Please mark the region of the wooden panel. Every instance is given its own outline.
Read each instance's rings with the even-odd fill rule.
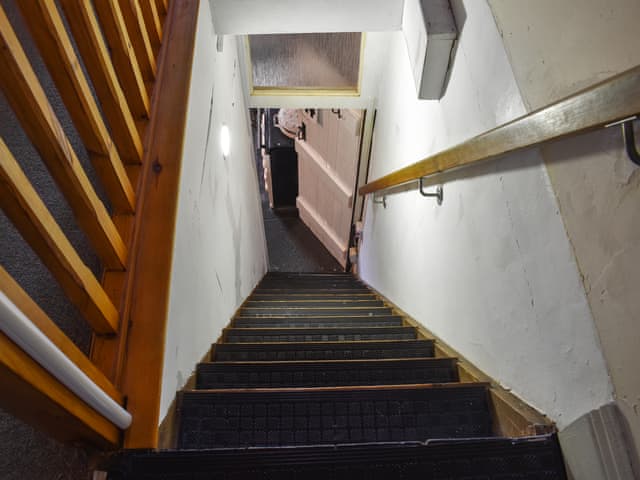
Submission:
[[[162,28],[159,17],[156,4],[154,0],[140,2],[140,7],[150,42],[154,52],[156,55],[158,53],[162,39]]]
[[[185,0],[178,2],[172,2],[165,29],[166,48],[162,49],[157,87],[161,91],[172,93],[154,97],[139,195],[141,208],[136,217],[131,250],[138,253],[131,266],[123,303],[125,309],[122,316],[129,326],[121,388],[128,399],[127,407],[133,416],[133,422],[125,435],[125,448],[155,448],[158,440],[159,408],[173,246],[180,168],[193,55],[198,7],[198,0]],[[120,339],[95,338],[91,357],[103,371],[112,368],[114,356],[118,356]]]
[[[120,437],[119,429],[86,404],[23,351],[5,335],[0,331],[0,381],[4,394],[0,395],[0,404],[2,408],[61,441],[72,443],[90,444],[105,449],[115,448],[118,444]]]
[[[358,192],[363,195],[406,183],[430,175],[461,167],[564,137],[600,128],[609,123],[635,115],[640,111],[640,65],[577,93],[562,100],[493,129],[461,144],[389,174],[365,185]],[[517,161],[518,157],[512,157],[513,162]]]
[[[121,157],[125,163],[140,163],[142,158],[142,144],[138,130],[117,77],[90,0],[59,0],[62,6],[82,57],[112,132],[113,137]]]
[[[114,209],[123,212],[133,212],[135,201],[134,192],[121,160],[112,142],[82,69],[78,68],[79,62],[54,0],[21,0],[18,5],[47,66],[62,98],[89,153],[91,159]]]
[[[9,22],[4,10],[0,8],[0,85],[22,125],[67,199],[78,221],[106,267],[112,269],[122,269],[126,261],[127,252],[120,236],[109,216],[104,205],[97,196],[63,130]]]
[[[118,325],[118,312],[92,273],[82,261],[73,247],[57,224],[2,140],[0,141],[0,206],[55,277],[71,301],[80,311],[95,331],[103,334],[116,332]]]
[[[125,24],[118,0],[102,0],[94,3],[95,8],[102,27],[103,32],[111,54],[111,58],[131,112],[136,120],[148,120],[150,104],[149,96],[143,78],[135,51]]]
[[[122,11],[126,26],[144,77],[147,82],[154,82],[156,75],[156,62],[155,57],[138,0],[118,0]],[[153,0],[144,0],[148,2]]]
[[[4,269],[0,265],[0,284],[3,292],[16,307],[25,314],[38,329],[43,332],[52,343],[59,349],[99,387],[116,402],[120,405],[124,405],[124,397],[95,365],[89,359],[57,326]]]

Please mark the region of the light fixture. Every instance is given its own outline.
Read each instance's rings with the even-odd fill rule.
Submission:
[[[229,156],[231,143],[230,132],[228,126],[223,124],[221,128],[220,135],[220,143],[223,155],[225,157]]]

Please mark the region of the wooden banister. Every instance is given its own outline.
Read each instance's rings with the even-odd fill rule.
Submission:
[[[137,0],[118,0],[121,8],[126,25],[144,77],[147,82],[152,82],[155,80],[157,71],[157,64],[139,3]]]
[[[0,86],[26,133],[73,211],[79,224],[101,260],[103,271],[100,282],[86,266],[1,138],[0,143],[0,207],[39,257],[94,332],[89,356],[81,352],[0,265],[1,314],[12,317],[12,331],[6,321],[0,335],[0,383],[10,394],[0,396],[2,406],[62,440],[88,442],[104,448],[114,448],[125,438],[128,446],[152,446],[156,445],[164,342],[179,175],[198,8],[198,0],[176,2],[169,13],[166,0],[151,0],[149,5],[132,0],[26,0],[17,4],[94,166],[113,211],[110,215],[87,177],[2,6],[0,12]],[[156,56],[162,44],[163,72],[156,85]],[[168,53],[162,35],[175,36]],[[163,29],[165,16],[174,27]],[[126,397],[128,412],[121,408]],[[151,106],[151,90],[157,91]]]
[[[79,61],[54,0],[21,0],[18,5],[64,102],[89,154],[113,207],[117,212],[132,213],[135,205],[135,193],[105,124],[82,69],[78,68]]]
[[[4,142],[0,138],[0,205],[19,231],[55,277],[69,298],[78,308],[95,331],[104,334],[112,334],[118,330],[118,312],[93,274],[83,262],[60,228],[18,164],[9,151]]]
[[[142,143],[141,136],[132,115],[116,74],[93,8],[89,0],[61,0],[60,3],[69,22],[69,26],[76,40],[77,45],[92,81],[97,95],[114,137],[121,157],[125,163],[141,163],[142,155]]]
[[[67,199],[80,225],[84,230],[106,267],[110,269],[122,269],[126,263],[127,250],[104,205],[97,196],[59,122],[3,9],[0,8],[0,85],[23,127]]]
[[[559,101],[500,126],[458,145],[368,183],[359,189],[360,196],[373,193],[410,182],[431,175],[466,166],[550,141],[600,128],[608,124],[640,113],[640,65]]]
[[[98,2],[94,2],[94,6],[102,27],[112,57],[113,63],[132,114],[135,119],[149,119],[150,100],[140,68],[137,57],[130,38],[118,0],[103,0]]]

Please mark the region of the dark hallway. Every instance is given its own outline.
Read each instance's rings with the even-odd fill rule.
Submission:
[[[269,261],[269,271],[296,272],[338,272],[343,271],[341,267],[328,251],[294,212],[276,213],[269,207],[269,202],[263,179],[264,174],[255,119],[255,109],[252,113],[252,120],[254,131],[255,158],[265,229]]]

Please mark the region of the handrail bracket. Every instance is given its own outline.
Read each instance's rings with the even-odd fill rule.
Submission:
[[[421,195],[425,197],[436,197],[438,205],[442,205],[443,201],[443,185],[437,185],[435,193],[429,193],[424,190],[424,185],[423,183],[424,177],[419,178],[419,190]]]
[[[630,160],[636,165],[640,166],[640,153],[638,150],[635,140],[634,123],[639,117],[634,117],[627,120],[622,123],[622,128],[623,138],[625,145],[626,152]]]

